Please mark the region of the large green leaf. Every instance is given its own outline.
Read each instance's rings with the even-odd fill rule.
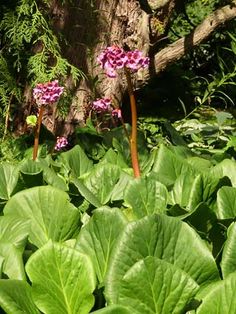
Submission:
[[[121,281],[126,272],[138,261],[148,256],[153,256],[164,260],[173,264],[187,273],[200,285],[209,281],[219,279],[219,274],[213,256],[203,241],[194,230],[185,223],[176,218],[170,217],[163,215],[152,215],[128,224],[120,237],[113,254],[106,280],[106,296],[111,303],[117,303]]]
[[[72,184],[76,187],[81,195],[90,203],[96,207],[101,207],[102,205],[96,195],[89,190],[84,184],[82,179],[72,178],[70,182]]]
[[[227,231],[227,239],[224,246],[223,251],[221,263],[221,267],[223,275],[224,278],[228,276],[230,273],[235,272],[236,272],[236,248],[235,244],[236,234],[236,224],[235,222],[231,224]]]
[[[132,313],[139,314],[161,313],[165,314],[169,313],[174,314],[182,313],[187,304],[189,304],[195,295],[199,287],[195,281],[187,274],[175,266],[167,262],[154,257],[149,256],[144,259],[139,261],[132,266],[123,277],[120,288],[118,301],[119,303],[128,307]]]
[[[50,163],[50,160],[48,161],[49,158],[45,159],[40,158],[35,161],[31,160],[33,159],[28,159],[24,160],[20,167],[21,173],[25,183],[28,188],[30,187],[43,185],[46,183],[55,187],[61,189],[65,191],[68,189],[66,184],[64,180],[56,174],[57,173],[53,170],[54,169],[49,167]]]
[[[7,200],[10,198],[13,192],[16,187],[19,176],[19,172],[18,168],[14,165],[7,163],[4,163],[0,164],[0,199]]]
[[[157,156],[152,169],[157,175],[157,179],[162,183],[167,186],[172,186],[175,182],[178,177],[182,174],[190,174],[190,172],[193,176],[196,171],[193,167],[184,160],[177,156],[166,147],[163,145],[161,145],[158,152]]]
[[[67,313],[74,314],[88,314],[94,303],[94,298],[92,294],[95,288],[95,274],[90,259],[85,255],[72,248],[65,245],[49,241],[47,244],[38,250],[31,256],[26,265],[26,271],[32,283],[33,292],[33,298],[36,305],[43,313],[50,314],[63,314]]]
[[[235,272],[230,275],[224,280],[218,282],[211,286],[209,293],[204,297],[203,296],[202,302],[196,313],[199,314],[214,314],[218,313],[223,314],[236,314],[236,300],[235,296],[236,286],[236,274]]]
[[[217,205],[216,212],[219,219],[224,219],[235,218],[236,216],[236,188],[232,187],[224,186],[218,191],[217,196]]]
[[[166,209],[168,194],[167,188],[161,183],[154,179],[154,177],[147,177],[143,178],[134,179],[130,181],[125,190],[124,199],[125,203],[132,207],[133,211],[137,218],[141,218],[148,215],[155,213],[160,213],[166,211]]]
[[[112,192],[111,201],[113,201],[122,200],[123,202],[124,197],[124,193],[129,182],[134,180],[133,173],[133,169],[128,169],[130,170],[130,174],[125,171],[121,171],[120,177],[118,182],[117,183],[114,187],[113,191]]]
[[[221,184],[221,181],[225,179],[219,180],[218,178],[214,178],[213,176],[208,173],[204,173],[197,176],[193,182],[191,192],[189,196],[189,202],[187,206],[188,210],[193,210],[202,202],[206,203],[209,207],[214,208],[214,206],[216,202],[216,195],[217,191],[223,182]]]
[[[234,187],[236,187],[236,165],[235,161],[228,159],[224,159],[224,160],[211,169],[211,174],[215,177],[221,178],[222,177],[226,176],[231,180],[233,188]]]
[[[23,314],[21,313],[30,314],[38,314],[40,313],[33,301],[31,288],[29,284],[24,281],[18,280],[0,280],[0,305],[3,310],[8,314]]]
[[[212,166],[212,164],[210,160],[194,156],[193,157],[187,158],[187,162],[192,166],[197,169],[199,169],[199,171],[204,172],[209,171],[209,170]]]
[[[93,263],[99,283],[103,283],[104,277],[106,273],[110,260],[113,249],[116,243],[118,238],[127,222],[124,216],[118,208],[103,207],[94,211],[92,216],[89,221],[81,230],[79,236],[77,240],[77,248],[82,252],[88,255],[91,259]]]
[[[2,271],[11,279],[25,279],[25,275],[23,261],[22,256],[26,243],[29,231],[29,222],[26,220],[20,219],[13,216],[2,216],[0,219],[0,256],[4,257],[3,263],[3,267]]]
[[[183,173],[177,178],[174,184],[173,188],[170,192],[170,198],[173,205],[177,204],[185,208],[186,208],[189,202],[189,197],[192,189],[193,181],[194,183],[195,177],[191,174],[193,173]]]
[[[100,163],[98,163],[85,179],[84,183],[89,190],[97,197],[102,205],[104,205],[110,201],[114,187],[118,181],[120,176],[121,169],[118,166],[107,163],[106,164]]]
[[[130,310],[128,308],[121,305],[116,305],[118,304],[114,305],[108,306],[99,310],[98,310],[90,313],[93,314],[131,314],[134,312],[130,312]]]
[[[39,162],[34,161],[31,159],[25,159],[20,166],[20,170],[24,183],[27,188],[44,185],[43,175],[43,171],[42,167]]]
[[[39,162],[43,170],[43,177],[46,183],[64,191],[67,191],[68,189],[67,185],[64,178],[58,176],[56,172],[55,173],[54,168],[58,168],[58,164],[56,164],[53,160],[52,162],[49,158],[45,158],[43,159],[39,159],[38,163]],[[54,167],[51,166],[55,165],[54,166]],[[47,160],[48,159],[50,160]]]
[[[101,162],[114,164],[119,166],[121,168],[128,168],[128,164],[125,161],[124,157],[120,154],[113,150],[115,149],[110,148],[105,154],[101,160]]]
[[[57,241],[62,241],[71,238],[77,231],[80,218],[80,213],[77,208],[70,203],[69,200],[68,194],[60,190],[50,186],[43,186],[39,187],[36,187],[22,191],[14,195],[7,203],[4,209],[4,213],[13,215],[24,218],[30,221],[31,228],[30,229],[29,240],[38,247],[42,246],[50,239]]]
[[[78,145],[76,145],[70,150],[61,154],[59,158],[59,161],[63,163],[71,172],[72,176],[79,177],[84,174],[88,172],[92,169],[93,165],[92,161],[88,159],[88,158],[82,148]]]

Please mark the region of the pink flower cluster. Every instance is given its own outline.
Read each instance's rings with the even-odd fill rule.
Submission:
[[[117,70],[123,68],[127,68],[131,70],[133,72],[137,72],[139,69],[148,67],[149,63],[149,58],[147,57],[143,57],[141,51],[137,50],[125,52],[123,49],[117,46],[113,45],[114,46],[108,47],[98,56],[98,60],[101,66],[106,72],[107,76],[113,78],[117,76]]]
[[[113,117],[116,117],[120,119],[122,118],[122,114],[120,109],[116,108],[117,109],[113,109],[111,113]]]
[[[51,82],[37,84],[35,88],[33,90],[33,96],[35,100],[36,100],[38,104],[43,105],[49,104],[57,102],[63,92],[64,88],[64,87],[59,86],[58,81],[59,80],[55,80]]]
[[[120,119],[122,117],[121,110],[117,108],[113,109],[111,102],[111,99],[107,98],[102,98],[98,99],[92,103],[92,110],[96,112],[97,113],[111,113],[112,116]]]
[[[59,137],[58,135],[56,143],[55,148],[56,151],[60,151],[60,150],[68,145],[68,142],[66,137]]]
[[[111,100],[108,98],[100,98],[102,99],[98,99],[92,103],[92,108],[95,112],[100,113],[108,111],[111,105]]]

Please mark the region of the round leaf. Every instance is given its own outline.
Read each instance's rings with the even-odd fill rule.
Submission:
[[[19,176],[19,171],[17,167],[8,163],[2,163],[0,166],[0,199],[7,200],[9,199],[13,192],[16,187]]]
[[[225,186],[218,191],[217,196],[217,210],[216,208],[217,215],[219,219],[224,219],[235,218],[236,216],[236,188]]]
[[[87,256],[74,249],[62,244],[50,242],[35,252],[30,258],[27,263],[26,268],[27,273],[33,285],[33,290],[32,290],[34,302],[43,313],[52,314],[63,314],[67,313],[74,314],[88,314],[94,303],[93,292],[95,288],[95,277],[91,262]]]
[[[236,300],[235,296],[236,286],[236,274],[235,272],[230,275],[224,280],[218,282],[214,285],[211,286],[211,290],[210,291],[202,300],[202,302],[196,313],[199,314],[211,314],[222,313],[232,314],[236,313]]]
[[[32,297],[31,288],[29,284],[24,281],[18,280],[0,280],[0,305],[3,310],[8,314],[23,314],[21,313],[30,314],[38,314],[40,313],[36,307],[33,301]]]
[[[69,202],[68,194],[58,189],[48,186],[42,186],[40,187],[36,187],[22,191],[14,195],[7,203],[4,209],[4,213],[13,215],[17,217],[22,217],[30,221],[31,229],[30,227],[29,240],[38,247],[42,246],[50,239],[57,241],[61,241],[69,239],[77,232],[79,223],[80,215],[79,210]]]
[[[166,211],[166,209],[168,194],[167,188],[164,185],[153,178],[149,177],[141,178],[130,181],[126,189],[124,197],[125,202],[132,207],[135,214],[137,218],[141,218],[145,216],[150,215],[154,213],[160,213]]]
[[[225,243],[222,256],[221,267],[223,275],[224,278],[233,272],[236,272],[236,248],[235,244],[236,234],[236,223],[232,223],[228,229],[227,232],[227,239]]]
[[[168,313],[177,314],[182,313],[187,304],[193,299],[199,287],[191,277],[173,265],[157,258],[149,256],[149,257],[139,261],[131,267],[122,279],[118,302],[123,305],[126,305],[132,312],[143,314]]]
[[[92,216],[87,224],[82,228],[77,241],[77,246],[78,250],[88,255],[91,259],[93,263],[99,282],[102,283],[108,267],[110,260],[111,254],[119,236],[124,228],[127,222],[124,216],[118,208],[112,208],[104,207],[98,209],[94,211]]]
[[[202,284],[208,281],[214,280],[219,278],[218,271],[213,257],[206,245],[194,230],[185,223],[176,218],[170,217],[163,215],[152,215],[128,224],[121,236],[119,241],[116,246],[106,279],[106,295],[111,303],[117,303],[121,281],[126,272],[138,261],[148,256],[153,256],[164,260],[178,267],[190,275],[198,284]]]

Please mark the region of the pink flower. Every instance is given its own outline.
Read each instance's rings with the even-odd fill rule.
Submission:
[[[98,113],[100,113],[105,112],[109,110],[111,105],[111,100],[108,98],[100,98],[102,99],[98,99],[92,103],[92,109]]]
[[[140,68],[144,68],[148,67],[149,63],[149,58],[147,57],[142,57],[142,52],[138,50],[133,50],[135,51],[131,51],[127,52],[127,56],[126,67],[134,71],[135,72],[139,70]]]
[[[53,103],[57,102],[63,92],[64,88],[65,87],[60,87],[58,84],[58,80],[55,80],[51,82],[37,84],[35,88],[33,90],[33,96],[36,101],[41,105],[44,105]]]
[[[55,146],[55,150],[60,151],[60,150],[68,145],[68,141],[67,141],[66,137],[57,137],[56,145]]]
[[[137,50],[125,52],[123,49],[117,46],[113,45],[114,46],[108,47],[98,56],[98,60],[102,68],[106,71],[106,75],[109,77],[113,78],[117,76],[117,70],[125,67],[130,69],[132,72],[136,72],[140,69],[143,68],[148,67],[149,63],[149,58],[147,57],[143,57],[141,51]]]
[[[120,119],[122,118],[122,114],[120,109],[116,108],[117,109],[113,109],[111,113],[113,117],[116,117]]]

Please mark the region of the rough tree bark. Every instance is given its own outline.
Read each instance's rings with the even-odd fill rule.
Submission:
[[[137,49],[142,50],[145,55],[149,55],[151,59],[151,65],[149,70],[143,71],[135,76],[135,85],[138,87],[148,80],[150,76],[158,74],[166,68],[169,64],[174,62],[203,41],[219,26],[236,16],[236,0],[232,0],[230,5],[227,5],[217,10],[207,17],[192,33],[185,37],[158,51],[158,44],[166,34],[166,30],[172,13],[179,0],[95,0],[97,1],[80,0],[75,7],[61,6],[59,0],[54,0],[52,6],[52,13],[54,20],[55,30],[63,32],[69,42],[69,46],[63,47],[65,56],[74,64],[83,70],[89,79],[81,81],[77,89],[76,94],[63,130],[58,122],[61,132],[65,134],[71,133],[75,124],[83,120],[83,110],[89,103],[93,99],[100,97],[111,97],[115,103],[120,104],[126,88],[124,76],[120,76],[116,79],[110,79],[105,77],[97,64],[96,58],[102,49],[110,45],[115,44],[125,47],[127,49]],[[71,86],[69,79],[68,86]]]

